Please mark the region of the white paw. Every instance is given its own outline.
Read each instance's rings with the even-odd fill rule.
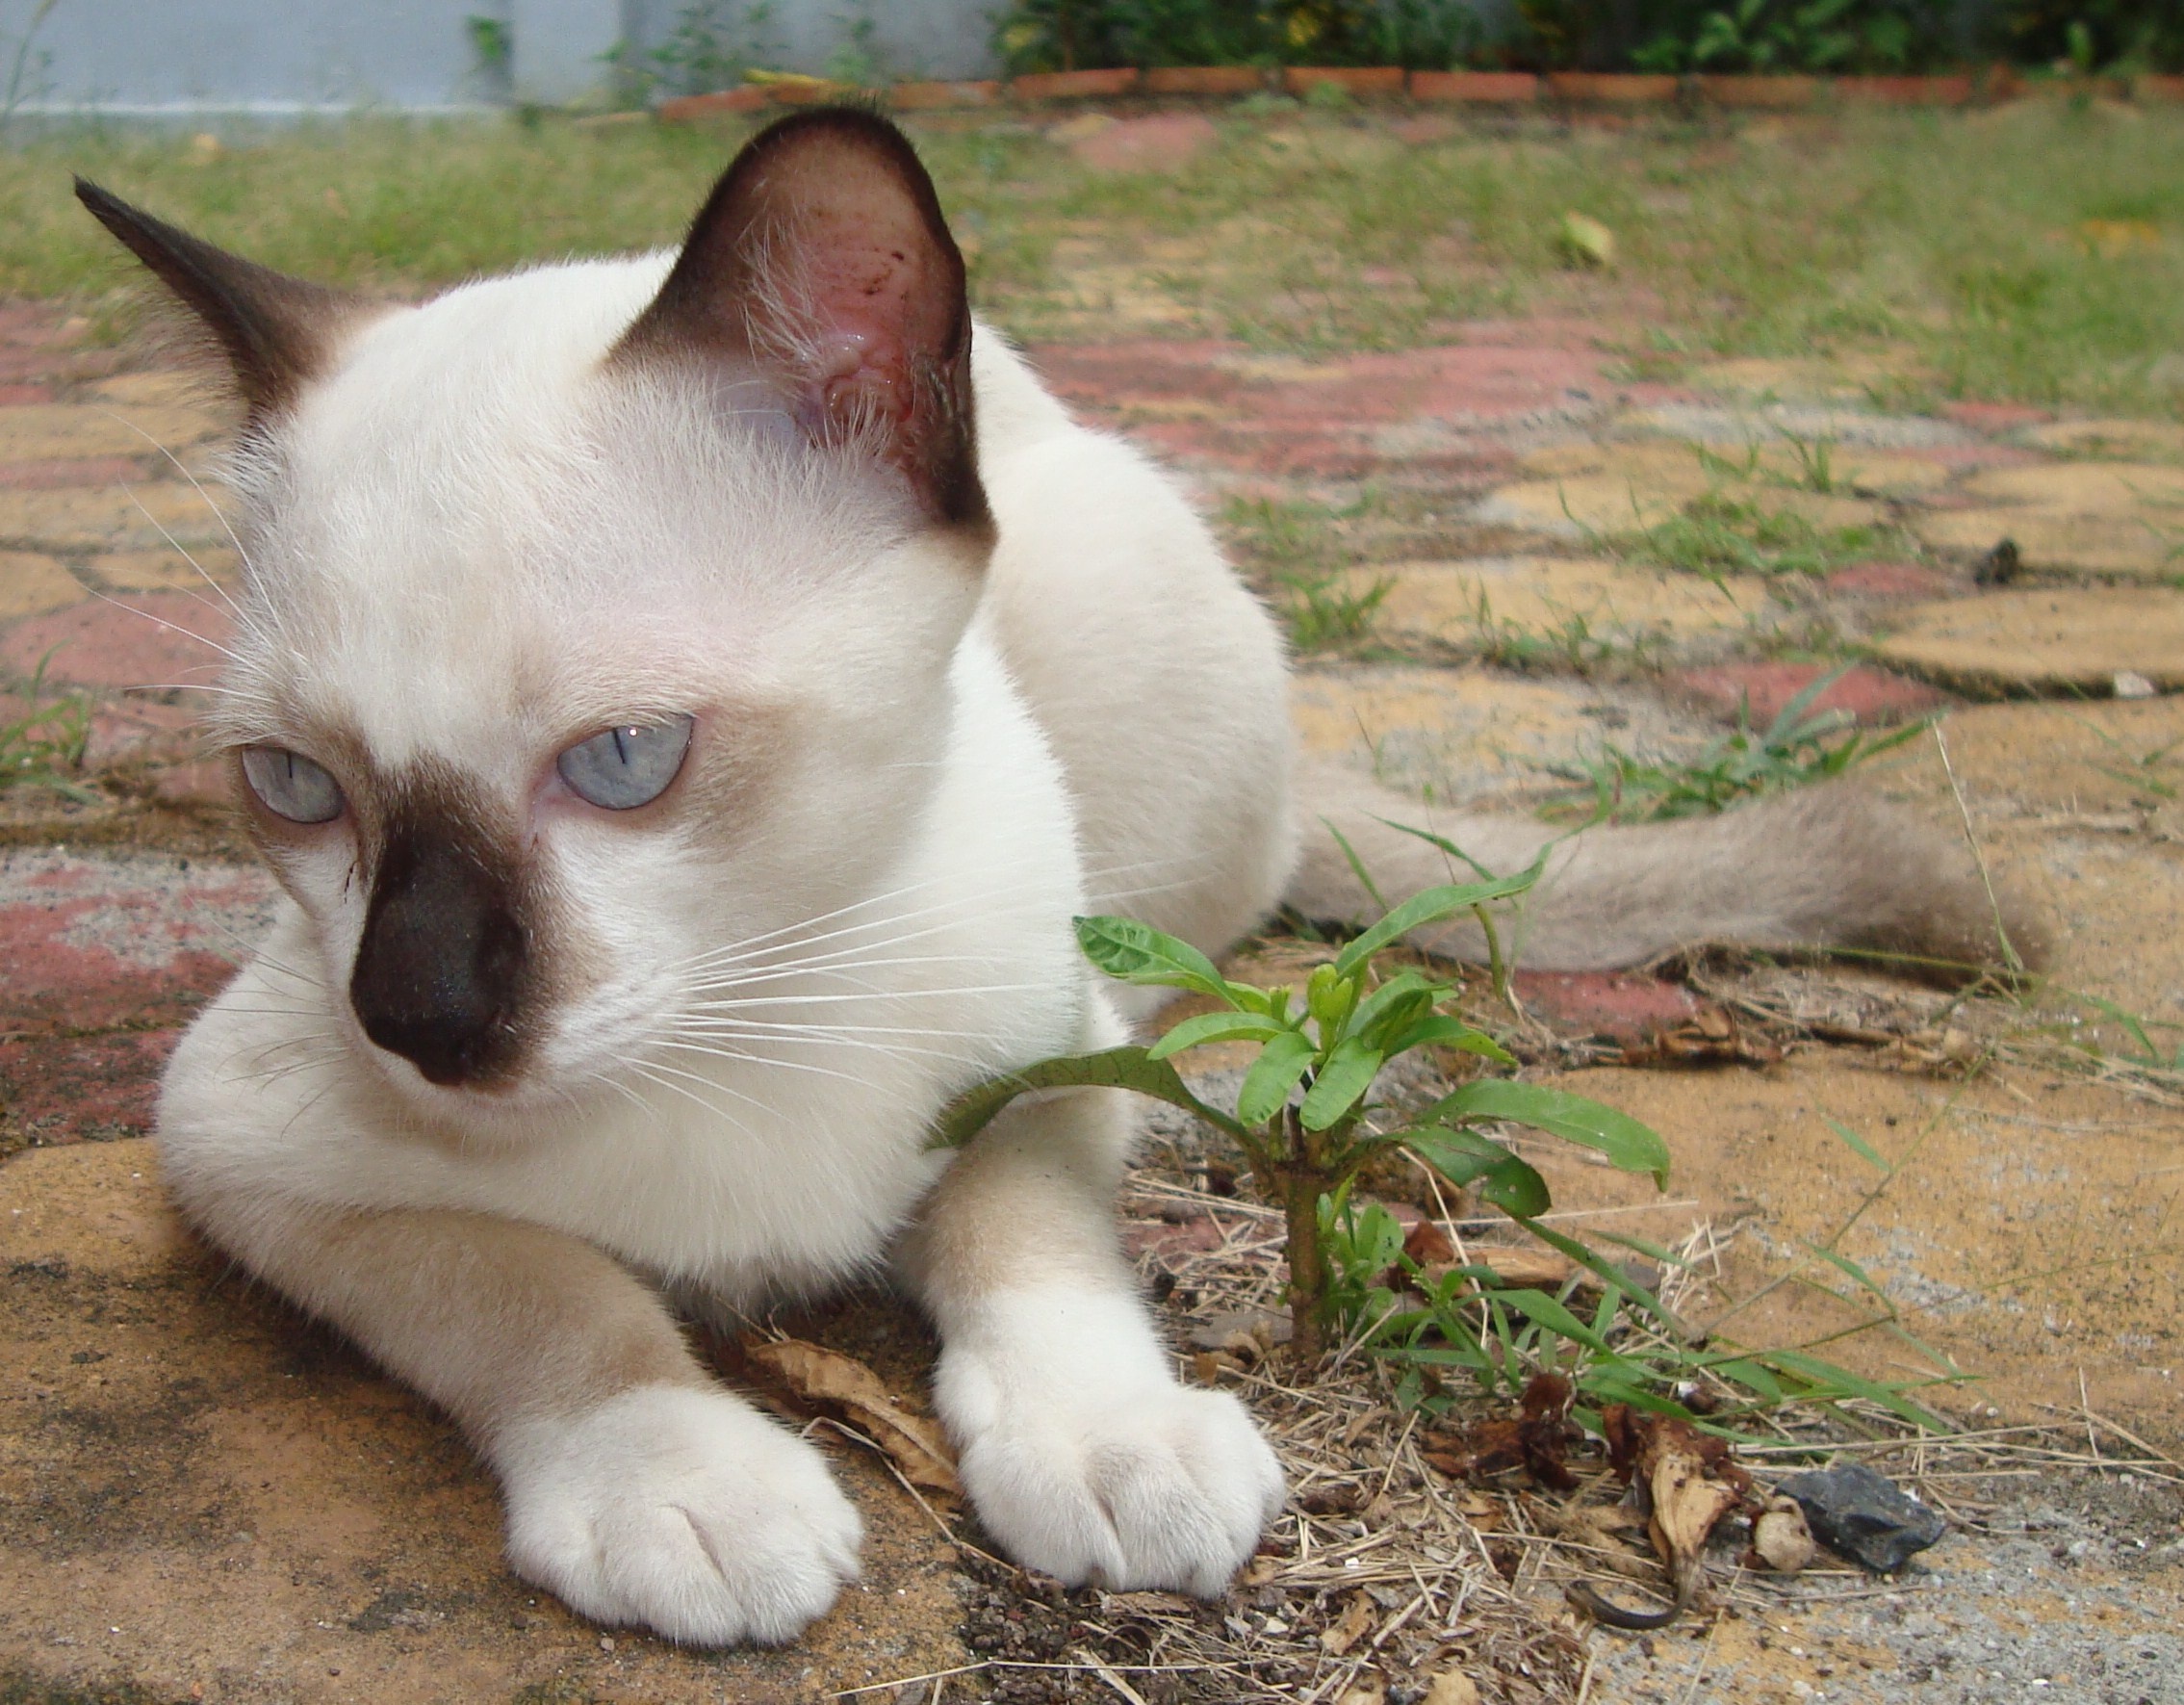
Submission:
[[[1179,1386],[1143,1305],[1128,1292],[1055,1284],[984,1295],[941,1319],[944,1347],[935,1385],[938,1408],[958,1444],[961,1476],[984,1524],[1018,1562],[1073,1585],[1092,1582],[1117,1591],[1164,1588],[1217,1598],[1251,1553],[1284,1498],[1281,1467],[1241,1403],[1228,1394]]]
[[[668,1385],[630,1390],[573,1420],[540,1424],[498,1449],[506,1487],[509,1558],[514,1568],[586,1617],[604,1623],[642,1625],[679,1642],[707,1645],[788,1641],[832,1606],[842,1585],[856,1577],[862,1524],[816,1450],[727,1393]]]

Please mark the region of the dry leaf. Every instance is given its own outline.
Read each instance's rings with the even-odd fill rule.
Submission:
[[[1387,1688],[1385,1680],[1376,1673],[1369,1671],[1341,1695],[1340,1705],[1385,1705]]]
[[[772,1374],[805,1400],[836,1409],[874,1439],[912,1485],[953,1497],[964,1492],[944,1435],[937,1421],[907,1408],[869,1367],[853,1357],[802,1340],[780,1340],[745,1346],[747,1360]]]
[[[1662,1612],[1632,1612],[1610,1604],[1583,1583],[1568,1589],[1568,1596],[1598,1620],[1629,1629],[1663,1628],[1694,1600],[1704,1577],[1704,1550],[1712,1530],[1727,1513],[1742,1505],[1752,1489],[1750,1478],[1733,1459],[1726,1440],[1700,1434],[1681,1418],[1636,1412],[1624,1404],[1605,1408],[1601,1419],[1614,1467],[1632,1482],[1649,1515],[1649,1533],[1674,1588],[1672,1608]]]
[[[1420,1705],[1479,1705],[1480,1695],[1475,1683],[1461,1670],[1450,1667],[1435,1676]]]
[[[1372,1628],[1373,1606],[1363,1590],[1349,1595],[1341,1614],[1319,1637],[1323,1649],[1331,1656],[1342,1657]]]
[[[1816,1547],[1802,1509],[1793,1498],[1779,1494],[1772,1498],[1754,1525],[1752,1555],[1767,1568],[1780,1573],[1794,1573],[1808,1566],[1816,1555]]]

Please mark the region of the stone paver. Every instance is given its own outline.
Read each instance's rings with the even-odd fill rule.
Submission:
[[[2042,588],[1997,592],[1966,599],[1914,606],[1896,613],[1892,632],[1876,647],[1879,658],[1899,668],[1965,692],[1991,696],[2013,693],[2107,695],[2116,690],[2119,675],[2134,675],[2163,690],[2184,689],[2184,594],[2165,589]]]
[[[1503,633],[1514,633],[1544,639],[1588,639],[1630,649],[1662,639],[1688,641],[1745,634],[1768,613],[1771,602],[1763,586],[1735,585],[1604,559],[1524,556],[1439,562],[1395,562],[1350,571],[1349,586],[1360,591],[1382,580],[1393,581],[1378,609],[1375,630],[1379,637],[1401,644],[1475,651]]]
[[[58,558],[31,553],[0,551],[0,621],[41,612],[81,601],[86,591]]]

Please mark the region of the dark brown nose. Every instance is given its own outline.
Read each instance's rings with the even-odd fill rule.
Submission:
[[[427,1080],[442,1085],[476,1084],[504,1073],[518,1051],[517,1017],[528,954],[508,882],[468,840],[420,824],[397,822],[382,849],[350,985],[351,1004],[373,1043],[413,1062]]]

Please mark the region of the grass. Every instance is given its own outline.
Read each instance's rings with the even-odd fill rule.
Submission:
[[[1213,334],[1278,349],[1399,349],[1446,336],[1454,321],[1539,311],[1582,317],[1630,345],[1707,354],[1834,356],[1866,365],[1891,401],[1991,396],[2158,415],[2184,399],[2184,179],[2170,165],[2184,148],[2184,113],[2038,101],[1976,116],[1878,113],[1732,128],[1663,118],[1633,132],[1526,120],[1405,142],[1380,118],[1315,110],[1224,116],[1217,144],[1164,175],[1094,174],[1020,119],[936,120],[916,128],[966,248],[982,310],[1019,335]],[[178,137],[87,126],[21,142],[0,173],[0,295],[72,296],[93,304],[126,273],[66,193],[71,169],[276,266],[369,289],[417,290],[525,261],[672,242],[737,132],[547,119],[457,121],[370,119],[232,137],[208,160]],[[1556,246],[1563,213],[1573,210],[1615,233],[1617,271],[1574,271]],[[2098,221],[2130,221],[2153,237],[2119,249],[2073,235]]]
[[[87,802],[93,797],[72,778],[80,776],[90,732],[90,702],[81,693],[47,696],[44,678],[49,656],[41,659],[30,683],[15,696],[24,707],[21,713],[0,723],[0,791],[12,788],[48,789]]]
[[[1297,652],[1307,653],[1352,646],[1368,637],[1375,611],[1394,587],[1393,579],[1380,578],[1359,587],[1346,574],[1352,554],[1341,539],[1340,524],[1363,514],[1373,503],[1369,494],[1350,506],[1333,509],[1268,498],[1232,498],[1222,506],[1222,527],[1249,565],[1261,574]]]
[[[1789,701],[1763,730],[1752,727],[1748,701],[1739,705],[1736,726],[1688,761],[1648,760],[1607,743],[1597,756],[1555,767],[1553,773],[1582,785],[1582,793],[1552,814],[1574,820],[1655,821],[1722,811],[1742,800],[1828,780],[1921,735],[1928,725],[1921,721],[1877,736],[1851,727],[1843,711],[1813,712],[1812,705],[1845,671],[1838,670],[1812,682]]]

